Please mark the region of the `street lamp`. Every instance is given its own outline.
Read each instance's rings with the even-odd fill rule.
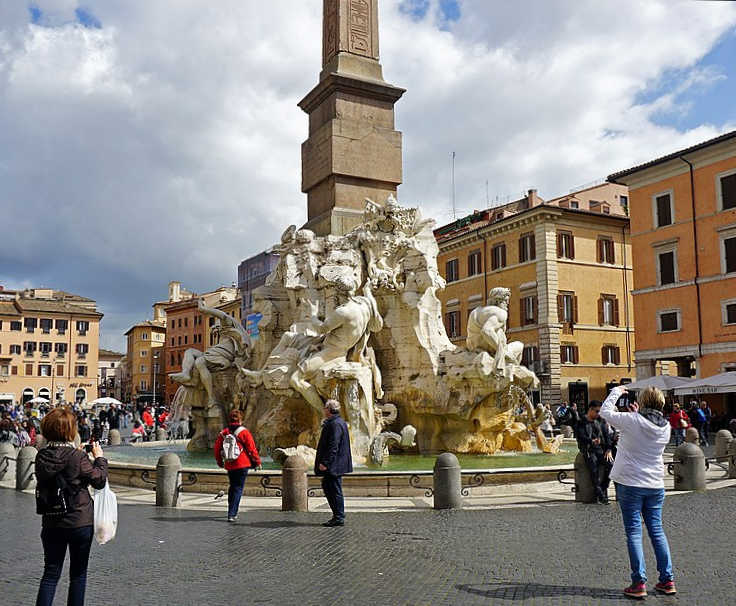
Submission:
[[[157,412],[156,399],[156,378],[158,371],[157,365],[158,355],[159,352],[152,352],[152,356],[154,361],[152,365],[153,373],[153,393],[152,404],[155,427],[157,430],[159,427],[159,421]]]

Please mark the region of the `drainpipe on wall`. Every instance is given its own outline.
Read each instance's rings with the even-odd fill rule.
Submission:
[[[629,294],[628,290],[627,269],[626,242],[626,228],[622,226],[622,237],[623,247],[622,260],[623,264],[622,271],[623,288],[624,296],[624,308],[626,328],[627,367],[629,372],[632,370],[630,327],[630,321],[628,299]]]
[[[483,267],[484,289],[483,299],[484,301],[484,306],[487,306],[488,302],[487,274],[487,264],[486,251],[487,247],[486,238],[484,234],[480,234],[483,240]]]
[[[691,162],[682,156],[678,157],[689,166],[689,171],[692,219],[692,230],[694,250],[694,256],[695,274],[694,279],[696,291],[696,310],[698,322],[698,358],[702,358],[702,324],[701,303],[699,277],[699,264],[698,245],[696,225],[696,208],[694,182],[694,168]]]

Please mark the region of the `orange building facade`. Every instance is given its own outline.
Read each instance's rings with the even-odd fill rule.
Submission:
[[[635,361],[638,379],[654,375],[658,361],[675,361],[680,375],[706,377],[728,370],[736,370],[736,130],[719,137],[631,169],[609,176],[609,181],[628,185],[630,192],[632,243],[635,266],[633,298],[637,325]]]

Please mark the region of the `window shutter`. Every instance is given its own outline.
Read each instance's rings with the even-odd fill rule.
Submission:
[[[599,263],[603,263],[604,259],[604,247],[605,243],[603,239],[598,239],[597,242],[597,262]]]
[[[575,295],[573,295],[573,323],[578,323],[578,297]]]
[[[607,350],[606,352],[607,348],[608,347],[604,346],[601,349],[601,361],[603,365],[606,365],[607,361],[607,355],[606,357]]]
[[[534,324],[538,324],[538,300],[537,296],[533,296],[532,298],[533,312],[533,318]]]
[[[525,238],[521,237],[518,241],[518,253],[519,263],[523,263],[523,262],[527,261],[526,255],[525,244]]]
[[[570,253],[570,259],[574,259],[575,257],[574,234],[573,236],[572,232],[570,235],[569,233]]]
[[[501,267],[505,267],[507,265],[506,258],[506,247],[504,243],[501,247]]]
[[[561,363],[565,363],[569,360],[566,359],[566,351],[565,346],[560,346],[560,357]]]
[[[536,235],[532,234],[529,237],[529,243],[530,241],[529,250],[529,259],[527,260],[531,260],[536,259],[536,251],[535,236]]]
[[[562,294],[558,294],[557,297],[557,304],[558,322],[562,322],[564,321],[563,310],[564,303],[564,299]]]
[[[562,257],[562,235],[561,233],[557,233],[556,237],[557,241],[557,255],[558,257]]]
[[[614,352],[614,360],[616,365],[618,365],[621,363],[620,360],[620,349],[619,347],[615,347]]]
[[[610,254],[609,256],[610,262],[611,264],[615,264],[616,260],[615,255],[615,244],[613,240],[610,240],[609,243]]]
[[[620,324],[619,311],[619,302],[617,298],[616,297],[613,301],[613,322],[615,326],[619,326]]]
[[[601,297],[598,300],[598,319],[599,325],[603,326],[605,322],[604,313],[604,299],[605,298]]]
[[[521,296],[520,301],[520,326],[525,326],[527,322],[526,323],[525,302],[525,298]]]
[[[578,346],[576,345],[574,346],[573,347],[573,363],[578,365],[579,361],[579,353]]]

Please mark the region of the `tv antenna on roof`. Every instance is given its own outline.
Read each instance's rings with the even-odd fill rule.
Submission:
[[[451,194],[452,206],[453,220],[456,220],[456,203],[455,180],[455,159],[456,155],[455,151],[452,151],[451,156]]]

